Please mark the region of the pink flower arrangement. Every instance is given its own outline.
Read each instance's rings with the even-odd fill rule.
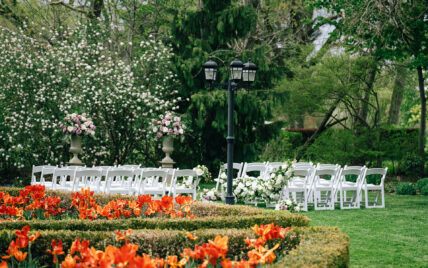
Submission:
[[[159,116],[160,120],[154,119],[152,119],[153,128],[153,132],[156,133],[157,137],[160,138],[163,136],[178,136],[184,134],[185,125],[181,122],[181,117],[176,116],[172,116],[169,112],[165,115],[166,116],[162,115]]]
[[[64,118],[66,122],[60,124],[60,128],[62,128],[63,133],[67,133],[79,135],[85,134],[88,135],[95,135],[95,131],[96,127],[93,123],[92,119],[88,117],[86,113],[84,113],[80,115],[76,113],[71,113],[73,114],[68,115]]]

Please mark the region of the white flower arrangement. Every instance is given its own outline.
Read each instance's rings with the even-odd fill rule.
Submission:
[[[220,193],[219,193],[214,189],[204,189],[202,193],[201,192],[201,197],[202,201],[216,201],[221,200],[222,196]]]
[[[212,176],[208,169],[205,165],[198,165],[192,169],[196,172],[200,180],[200,182],[205,182],[203,183],[211,182],[212,180]]]
[[[96,127],[93,123],[92,119],[88,117],[86,113],[84,113],[80,115],[76,113],[73,113],[68,115],[64,118],[65,122],[64,124],[62,123],[59,125],[62,129],[63,133],[67,133],[71,134],[80,135],[86,134],[87,135],[95,135],[95,131]]]
[[[287,200],[282,200],[275,206],[275,210],[286,210],[291,212],[292,213],[299,212],[303,209],[302,208],[301,204],[289,199],[285,199]]]
[[[274,202],[279,199],[281,191],[293,174],[291,168],[291,164],[289,163],[276,169],[271,171],[268,176],[253,177],[246,175],[242,177],[238,178],[233,181],[233,193],[239,201],[247,202],[258,202],[263,201],[267,204]],[[222,175],[216,180],[219,180],[222,186],[222,189],[226,189],[225,188],[227,177],[225,173],[219,173]]]

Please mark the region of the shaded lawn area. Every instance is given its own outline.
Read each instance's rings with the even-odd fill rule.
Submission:
[[[390,194],[386,194],[386,209],[378,209],[342,210],[337,209],[333,211],[310,211],[302,214],[307,216],[312,220],[310,225],[333,226],[337,226],[350,236],[350,259],[352,267],[383,267],[387,266],[402,267],[428,267],[428,196],[403,196]]]

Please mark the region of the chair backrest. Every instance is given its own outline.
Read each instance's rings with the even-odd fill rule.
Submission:
[[[365,183],[367,183],[367,176],[374,175],[379,175],[381,176],[380,183],[379,185],[382,186],[384,185],[384,181],[387,173],[388,168],[370,168],[366,170],[365,177]]]
[[[136,165],[133,164],[129,165],[122,165],[118,167],[122,167],[129,168],[134,168],[135,169],[140,168],[140,165]]]
[[[268,162],[266,163],[267,171],[267,172],[271,172],[275,171],[279,169],[279,167],[281,167],[285,168],[287,165],[286,163],[282,162]]]
[[[168,179],[169,170],[165,170],[155,169],[153,170],[147,170],[142,172],[141,177],[143,188],[146,187],[156,187],[164,189],[166,185],[167,177]]]
[[[184,184],[190,185],[191,183],[192,187],[190,188],[194,189],[196,188],[199,182],[199,179],[197,174],[196,171],[195,171],[191,169],[185,169],[181,170],[175,170],[172,182],[172,187],[175,187],[177,184],[180,177],[183,181],[184,182],[182,183],[187,182]],[[188,180],[186,181],[183,180]]]
[[[106,181],[105,186],[103,192],[105,193],[109,193],[111,187],[113,182],[120,182],[120,186],[125,188],[129,188],[132,184],[134,176],[134,170],[129,168],[112,168],[107,171],[106,177]]]
[[[311,162],[297,162],[292,164],[293,168],[302,167],[312,167],[313,165],[313,163]]]
[[[100,168],[84,168],[76,170],[75,179],[73,185],[73,191],[78,191],[79,184],[83,184],[83,187],[87,187],[91,185],[97,187],[97,190],[99,190],[100,181],[101,181],[103,174],[103,170]]]
[[[361,185],[363,179],[364,179],[367,168],[364,166],[346,166],[341,170],[340,175],[340,182],[355,182],[359,185]]]
[[[233,163],[233,169],[236,170],[237,170],[237,174],[236,178],[237,178],[241,177],[242,171],[244,165],[241,161],[241,163]],[[227,165],[229,164],[225,163],[221,166],[223,167],[219,170],[219,173],[218,177],[220,177],[222,170],[227,173]]]
[[[250,172],[259,172],[259,176],[264,176],[266,173],[267,168],[265,163],[245,163],[242,171],[241,176],[249,175],[247,174]]]
[[[47,175],[51,175],[52,177],[56,168],[57,170],[57,167],[51,166],[43,166],[40,179],[42,181],[40,182],[45,182],[45,176]]]
[[[31,182],[33,184],[37,183],[37,178],[41,179],[42,175],[42,171],[44,167],[49,167],[56,168],[53,166],[47,166],[41,165],[43,166],[37,166],[33,165],[32,167]],[[36,173],[40,173],[40,176],[36,176]]]
[[[57,189],[57,186],[68,186],[66,182],[70,183],[73,182],[75,178],[76,171],[75,169],[61,168],[55,168],[53,173],[52,182],[52,189],[55,190]],[[70,184],[70,190],[72,190],[72,186]]]
[[[330,186],[332,186],[337,183],[337,177],[339,176],[340,168],[336,167],[337,168],[318,168],[318,166],[314,173],[314,180],[315,182],[320,179],[321,176],[330,176],[329,185]]]

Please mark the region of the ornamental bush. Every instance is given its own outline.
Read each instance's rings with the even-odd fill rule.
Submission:
[[[421,188],[420,193],[422,195],[428,195],[428,184],[427,184]]]
[[[416,188],[414,184],[408,182],[404,182],[399,184],[398,185],[396,189],[396,193],[400,195],[416,195]]]
[[[424,178],[419,180],[416,182],[416,189],[420,191],[422,191],[422,187],[423,189],[427,184],[428,186],[428,178]]]
[[[146,158],[151,158],[147,154],[154,153],[153,140],[149,134],[150,123],[148,117],[178,109],[175,89],[176,81],[175,75],[167,68],[173,55],[170,48],[153,38],[143,41],[135,49],[139,51],[138,56],[132,59],[121,59],[118,55],[119,48],[114,47],[109,41],[108,30],[98,26],[94,32],[94,26],[89,23],[85,25],[78,25],[72,29],[62,28],[61,32],[52,32],[51,43],[46,43],[26,36],[23,31],[12,31],[0,26],[0,84],[2,88],[0,95],[0,169],[19,169],[42,163],[61,164],[69,159],[68,146],[59,125],[65,115],[76,112],[90,114],[97,128],[96,135],[84,142],[82,159],[87,164],[104,164],[122,163],[140,157],[143,150]],[[92,39],[95,34],[96,40]]]

